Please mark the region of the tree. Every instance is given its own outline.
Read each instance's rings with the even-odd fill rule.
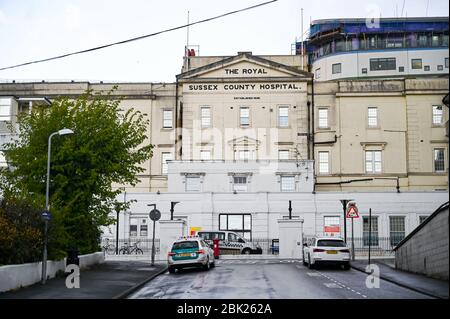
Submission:
[[[113,184],[128,184],[134,186],[139,181],[137,175],[145,170],[141,165],[151,157],[153,145],[145,144],[149,122],[142,113],[131,108],[125,112],[119,108],[120,100],[112,98],[113,91],[104,94],[88,92],[74,100],[64,97],[55,100],[50,107],[37,107],[29,114],[20,114],[18,120],[18,131],[19,137],[15,142],[7,144],[5,149],[6,157],[12,169],[2,171],[1,176],[5,197],[13,197],[19,194],[33,194],[33,200],[39,202],[44,209],[48,139],[50,134],[64,128],[71,128],[76,133],[62,137],[56,136],[52,138],[51,158],[50,209],[52,216],[49,229],[49,257],[60,257],[71,247],[77,248],[82,254],[97,251],[99,247],[100,226],[107,226],[114,221],[108,217],[110,211],[118,204],[123,210],[128,203],[116,203],[116,196],[120,193],[120,189],[113,189]]]

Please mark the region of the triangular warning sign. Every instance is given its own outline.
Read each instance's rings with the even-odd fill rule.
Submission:
[[[359,216],[357,208],[354,206],[350,206],[347,212],[346,218],[347,217],[348,218],[359,218]]]

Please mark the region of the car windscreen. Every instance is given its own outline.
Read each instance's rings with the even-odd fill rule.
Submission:
[[[318,240],[317,245],[319,247],[346,247],[346,244],[341,240]]]
[[[173,244],[172,250],[187,249],[199,248],[198,247],[198,242],[196,241],[185,241],[183,242],[178,242]]]

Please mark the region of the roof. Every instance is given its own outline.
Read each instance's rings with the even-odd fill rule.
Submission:
[[[432,220],[441,212],[447,209],[449,209],[449,202],[445,202],[447,203],[442,204],[438,209],[423,222],[417,227],[401,241],[393,249],[395,251],[408,241],[411,238],[419,231],[424,227]]]
[[[396,32],[428,32],[432,31],[437,32],[448,32],[449,28],[449,17],[413,17],[411,18],[383,18],[373,21],[369,21],[365,18],[345,19],[330,19],[316,20],[311,22],[310,31],[310,40],[319,34],[335,31],[338,34],[383,33]]]

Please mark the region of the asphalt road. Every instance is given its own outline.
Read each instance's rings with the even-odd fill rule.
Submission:
[[[208,271],[193,269],[187,269],[174,274],[164,273],[153,280],[131,295],[128,298],[151,299],[429,299],[430,297],[410,290],[380,279],[380,287],[371,289],[366,286],[367,274],[354,270],[345,271],[334,267],[322,267],[312,270],[295,261],[265,261],[261,260],[247,261],[219,260],[215,268]]]

